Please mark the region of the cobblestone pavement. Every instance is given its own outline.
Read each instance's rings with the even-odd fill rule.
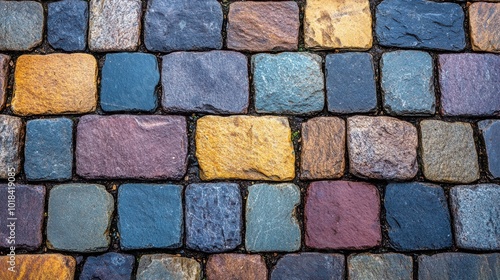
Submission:
[[[314,279],[500,279],[500,1],[370,0],[223,1],[209,0],[118,0],[0,1],[0,279],[188,279]]]

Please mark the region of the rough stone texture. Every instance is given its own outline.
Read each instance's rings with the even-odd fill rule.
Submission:
[[[182,244],[183,221],[182,198],[182,186],[174,185],[130,184],[124,184],[119,187],[118,196],[118,230],[120,234],[120,244],[121,248],[126,250],[133,249],[156,248],[179,248]]]
[[[210,255],[206,265],[206,275],[208,279],[213,280],[233,279],[236,280],[266,280],[268,277],[267,269],[265,261],[263,257],[259,255],[231,254],[217,254],[215,255]]]
[[[494,178],[500,178],[500,120],[486,120],[478,122],[478,126],[480,130],[486,147],[486,151],[489,171]]]
[[[190,0],[150,0],[145,13],[144,25],[144,37],[146,48],[151,51],[169,52],[177,50],[195,50],[218,49],[222,49],[222,33],[223,13],[220,4],[215,0],[194,1]]]
[[[56,49],[61,49],[65,51],[84,51],[87,45],[88,3],[87,1],[75,0],[66,0],[62,1],[48,3],[47,34],[47,40],[52,47]]]
[[[428,53],[419,51],[396,51],[384,53],[381,60],[381,85],[383,93],[384,108],[389,114],[396,115],[407,115],[411,116],[418,115],[431,115],[435,113],[435,97],[434,88],[433,65],[432,57]]]
[[[500,254],[482,254],[480,255],[464,253],[442,253],[429,256],[425,255],[418,256],[418,271],[419,279],[424,280],[442,279],[442,280],[465,279],[500,279]]]
[[[353,49],[369,49],[372,45],[373,40],[372,33],[372,19],[369,2],[368,0],[355,0],[351,1],[331,0],[308,0],[305,8],[304,25],[304,40],[307,48],[320,49],[330,49],[334,48]]]
[[[301,131],[302,137],[301,162],[301,171],[300,175],[301,179],[326,179],[339,178],[343,175],[345,166],[345,121],[340,118],[334,117],[317,117],[302,123]]]
[[[454,219],[455,239],[458,247],[467,249],[478,250],[496,250],[500,249],[500,185],[492,184],[480,184],[472,186],[458,186],[452,188],[450,194],[451,198],[452,212]]]
[[[469,22],[471,33],[472,50],[479,51],[500,52],[500,29],[497,27],[500,26],[500,3],[487,3],[481,2],[479,3],[472,3],[469,7]]]
[[[9,72],[10,56],[2,54],[0,54],[0,111],[4,108],[6,100],[7,95],[6,91],[8,83]]]
[[[200,280],[202,272],[200,264],[194,259],[165,254],[155,254],[153,255],[143,255],[140,259],[137,271],[137,280],[164,279]]]
[[[43,39],[44,15],[43,8],[40,2],[29,1],[0,1],[0,32],[1,36],[0,45],[0,50],[25,51],[29,51],[41,43]]]
[[[375,76],[375,71],[371,54],[350,52],[350,53],[327,54],[325,64],[328,111],[336,113],[364,113],[374,111],[377,107],[377,98]]]
[[[322,110],[324,106],[324,85],[322,69],[321,57],[315,54],[307,53],[296,53],[286,52],[278,54],[259,54],[252,56],[252,61],[253,81],[255,92],[255,108],[258,113],[290,114],[295,115],[316,113]]]
[[[155,110],[157,106],[157,97],[155,90],[160,78],[157,60],[155,56],[151,54],[139,53],[117,53],[106,55],[102,72],[100,96],[100,104],[103,111],[142,111],[151,112]]]
[[[0,256],[0,279],[24,279],[33,280],[37,279],[42,280],[56,279],[61,280],[73,280],[75,272],[76,262],[74,258],[70,256],[66,256],[59,254],[36,254],[32,255],[26,254],[16,254],[15,260],[16,264],[15,268],[16,272],[9,271],[8,268],[10,267],[9,260],[9,256]]]
[[[298,46],[298,36],[300,24],[299,15],[299,8],[296,2],[292,1],[270,2],[258,2],[237,2],[231,3],[229,9],[227,31],[227,47],[231,49],[255,52],[272,51],[297,50]]]
[[[14,96],[12,99],[12,109],[15,114],[26,116],[26,115],[87,113],[95,110],[97,101],[97,89],[96,85],[97,75],[97,65],[96,60],[92,55],[79,53],[69,54],[62,54],[37,55],[22,55],[17,59],[15,71]]]
[[[344,279],[344,267],[345,259],[343,255],[337,254],[305,253],[298,254],[289,254],[284,256],[278,261],[271,274],[271,280],[300,280],[304,279],[327,280],[339,280]]]
[[[236,248],[242,241],[241,235],[242,219],[242,200],[238,184],[224,183],[217,183],[211,184],[207,183],[205,184],[191,184],[186,188],[185,195],[186,246],[192,249],[209,253],[229,251]]]
[[[20,170],[20,159],[21,143],[23,136],[24,132],[22,131],[23,123],[21,119],[17,117],[5,115],[0,115],[0,179],[6,179],[9,177],[9,173],[12,173],[18,174]],[[11,168],[14,168],[13,172],[12,172]]]
[[[250,252],[287,251],[295,251],[299,249],[301,244],[301,233],[296,214],[296,208],[300,202],[300,190],[296,185],[288,183],[275,185],[263,184],[252,185],[248,187],[248,195],[246,205],[246,227],[245,248]]]
[[[133,51],[137,49],[140,40],[141,18],[142,7],[141,0],[90,0],[89,39],[89,47],[91,51],[103,52],[112,51]]]
[[[42,231],[44,216],[45,195],[46,191],[44,186],[34,185],[23,185],[15,184],[15,192],[9,191],[8,184],[0,184],[0,202],[5,208],[0,213],[0,218],[4,224],[0,229],[0,247],[7,248],[13,245],[18,249],[23,248],[29,250],[34,250],[41,246],[42,240]],[[7,209],[9,195],[15,195],[15,199],[16,203],[14,212]],[[15,221],[15,239],[9,239],[10,233],[10,228],[6,226],[12,221]],[[9,220],[9,218],[15,218],[16,220]],[[10,244],[13,240],[15,241],[15,244]]]
[[[376,7],[376,24],[375,31],[380,45],[396,47],[461,51],[465,46],[464,13],[460,5],[453,3],[439,3],[430,1],[394,0],[385,0]]]
[[[415,182],[411,183],[392,183],[387,186],[384,201],[390,246],[399,251],[424,250],[434,250],[452,247],[452,238],[450,216],[444,192],[440,186]]]
[[[168,112],[192,112],[224,114],[246,113],[249,103],[249,89],[247,59],[244,54],[228,51],[213,51],[209,52],[177,52],[164,56],[162,60],[162,85],[163,89],[162,106]]]
[[[384,117],[354,116],[347,119],[347,127],[348,149],[350,164],[350,172],[359,177],[375,179],[402,180],[407,180],[412,178],[416,175],[418,170],[417,155],[418,137],[416,128],[410,123],[389,117]]]
[[[111,218],[114,208],[113,198],[102,185],[74,183],[54,186],[50,191],[48,206],[47,237],[47,248],[57,250],[79,252],[96,252],[107,251],[110,239],[108,233],[110,228]]]
[[[130,280],[132,276],[133,269],[135,262],[135,257],[131,255],[122,254],[113,252],[108,253],[95,257],[89,256],[86,261],[80,276],[79,280],[107,279],[122,280]]]
[[[421,158],[422,158],[423,173],[427,180],[450,183],[469,183],[479,179],[479,173],[478,158],[474,141],[472,128],[470,124],[458,122],[451,123],[435,120],[425,120],[420,123]]]
[[[500,56],[492,54],[463,53],[461,54],[443,54],[439,55],[439,80],[441,91],[441,102],[442,108],[441,114],[449,116],[500,116]]]
[[[379,216],[380,210],[380,200],[378,192],[375,186],[367,183],[359,182],[337,181],[320,181],[311,183],[308,187],[304,213],[305,227],[306,232],[305,237],[305,242],[307,246],[317,249],[365,249],[379,245],[381,241],[381,232]]]
[[[181,179],[185,174],[187,162],[187,149],[188,143],[186,130],[187,126],[185,118],[181,116],[153,116],[119,115],[107,116],[87,115],[80,118],[77,129],[76,152],[76,173],[85,178],[106,178]]]
[[[73,159],[73,123],[70,119],[64,118],[58,118],[56,119],[37,119],[28,121],[26,127],[26,133],[24,155],[24,171],[28,180],[62,180],[71,179],[72,175]]]
[[[361,254],[351,255],[348,258],[348,280],[361,280],[384,279],[399,279],[403,280],[405,279],[409,280],[413,279],[413,262],[412,257],[401,254],[390,253],[382,254],[374,254],[365,253]]]
[[[293,146],[291,139],[291,130],[287,119],[283,117],[276,117],[234,116],[228,117],[206,116],[198,119],[195,138],[196,142],[196,155],[200,168],[200,176],[201,180],[228,179],[286,181],[292,180],[295,176],[295,160]]]

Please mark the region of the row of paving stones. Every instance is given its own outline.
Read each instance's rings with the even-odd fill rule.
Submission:
[[[81,51],[86,48],[88,35],[88,46],[91,51],[96,52],[137,50],[140,44],[142,0],[111,0],[104,3],[97,0],[86,1],[66,0],[47,4],[47,40],[53,48],[68,51]],[[457,3],[439,3],[421,0],[415,1],[386,0],[376,6],[375,19],[375,36],[381,46],[459,51],[466,47],[466,37],[464,9]],[[186,0],[152,0],[147,3],[144,19],[144,44],[149,51],[168,52],[178,50],[193,50],[220,49],[224,45],[222,36],[224,15],[222,5],[215,0],[192,1]],[[297,50],[301,22],[298,3],[294,1],[272,1],[268,2],[233,2],[228,5],[227,24],[227,47],[231,49],[257,52],[262,51]],[[303,17],[305,47],[315,49],[370,49],[373,43],[372,26],[373,20],[369,0],[361,0],[342,2],[323,0],[308,0],[305,5]],[[5,35],[0,43],[0,50],[13,50],[24,51],[33,49],[42,42],[45,18],[42,4],[34,1],[0,1],[0,33]],[[498,25],[500,25],[500,3],[489,3],[477,2],[466,7],[469,16],[470,36],[473,50],[500,52],[500,43]]]

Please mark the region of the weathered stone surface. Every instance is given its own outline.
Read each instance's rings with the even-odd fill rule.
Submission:
[[[227,47],[231,49],[255,52],[293,50],[297,50],[298,46],[298,36],[300,24],[299,15],[299,8],[296,2],[292,1],[283,1],[279,2],[232,2],[229,8],[227,31]]]
[[[207,183],[203,184],[191,184],[186,188],[185,195],[186,246],[192,249],[211,253],[228,251],[236,248],[241,243],[242,211],[242,200],[238,184],[224,183]]]
[[[248,280],[263,280],[267,279],[267,268],[263,257],[256,254],[252,255],[238,254],[217,254],[215,255],[210,255],[206,265],[206,270],[207,278],[213,280],[223,279]]]
[[[228,51],[213,51],[209,52],[177,52],[164,56],[162,60],[162,86],[163,90],[162,105],[167,112],[194,112],[224,114],[246,113],[249,103],[249,89],[247,59],[244,54]]]
[[[367,53],[360,53],[351,52],[347,53],[327,54],[325,64],[328,111],[336,113],[346,113],[371,112],[375,110],[377,106],[377,98],[375,76],[375,71],[371,54]]]
[[[131,255],[122,254],[113,252],[108,253],[95,257],[89,256],[86,261],[80,276],[79,280],[107,279],[122,280],[130,280],[132,276],[132,272],[134,267],[135,261],[135,257]]]
[[[381,60],[381,85],[383,93],[384,108],[389,114],[396,115],[407,115],[411,116],[418,115],[431,115],[435,113],[435,97],[434,88],[433,65],[432,58],[428,53],[419,51],[396,51],[384,53]]]
[[[28,180],[63,180],[72,178],[73,156],[73,123],[70,119],[64,118],[59,118],[55,119],[37,119],[28,121],[26,127],[26,134],[24,154],[24,171]]]
[[[381,241],[381,233],[379,216],[380,210],[380,199],[376,187],[370,184],[361,182],[335,181],[320,181],[311,183],[308,188],[304,211],[305,227],[306,232],[305,237],[307,246],[318,249],[364,249],[379,245]]]
[[[296,53],[286,52],[278,54],[259,54],[252,56],[252,61],[253,81],[255,92],[255,108],[258,113],[291,114],[295,115],[316,113],[322,110],[324,106],[324,85],[321,61],[321,57],[315,54],[307,53]]]
[[[494,178],[500,178],[500,120],[486,120],[478,122],[478,126],[480,130],[486,147],[486,151],[489,171]]]
[[[133,249],[156,248],[176,248],[182,245],[183,220],[182,199],[182,186],[174,185],[132,184],[124,184],[119,187],[118,196],[118,230],[120,234],[120,244],[121,248],[126,250]]]
[[[47,248],[56,250],[80,252],[96,252],[107,251],[110,239],[108,235],[114,206],[113,198],[102,185],[74,183],[54,186],[50,191],[48,206],[47,237]]]
[[[5,223],[0,229],[0,247],[7,248],[13,245],[18,249],[23,248],[29,250],[34,250],[41,246],[42,240],[42,231],[44,216],[45,195],[46,191],[44,186],[34,185],[25,185],[11,184],[11,188],[6,184],[0,185],[0,202],[4,207],[4,211],[0,211],[0,219]],[[15,205],[14,210],[8,210],[9,197],[15,195]],[[11,229],[7,226],[11,221],[15,222],[14,238],[9,238],[11,235]],[[9,220],[9,218],[15,218],[16,220]],[[11,244],[13,240],[16,244]]]
[[[200,264],[194,259],[165,254],[155,254],[153,255],[145,255],[141,256],[137,272],[137,280],[164,279],[200,280],[202,272]]]
[[[5,179],[9,177],[13,177],[12,174],[18,174],[20,170],[20,158],[21,142],[24,134],[22,130],[23,124],[22,120],[17,117],[6,115],[0,115],[0,178]]]
[[[306,122],[302,123],[301,131],[302,137],[301,162],[301,179],[325,179],[338,178],[343,175],[345,166],[345,121],[340,118],[332,117],[320,117],[311,119]]]
[[[15,259],[16,266],[14,272],[7,270],[10,266],[9,262],[9,256],[0,256],[0,279],[38,279],[43,280],[47,279],[69,280],[73,280],[74,278],[76,262],[74,258],[70,256],[66,256],[59,254],[38,254],[30,255],[26,254],[20,255],[16,254]]]
[[[222,49],[222,33],[223,13],[220,4],[215,0],[194,1],[190,0],[153,0],[148,2],[147,8],[144,21],[144,37],[146,48],[151,51],[169,52],[177,50],[191,50]]]
[[[234,116],[228,117],[206,116],[198,119],[195,138],[196,142],[196,155],[200,168],[200,176],[201,180],[225,179],[265,180],[278,181],[288,181],[293,179],[295,175],[294,164],[295,160],[293,146],[291,139],[291,130],[287,119],[282,117],[274,117]]]
[[[54,2],[48,3],[47,34],[47,40],[52,47],[56,49],[61,49],[65,51],[85,51],[87,41],[88,5],[87,1],[77,0],[66,0],[64,1]]]
[[[442,253],[429,256],[425,255],[419,256],[418,261],[419,265],[418,270],[419,279],[423,280],[444,279],[442,280],[465,279],[500,279],[500,254],[482,254],[480,255],[464,253]]]
[[[348,280],[391,279],[399,279],[403,280],[405,279],[409,280],[413,279],[413,262],[412,257],[401,254],[390,253],[384,254],[374,254],[365,253],[361,254],[351,255],[348,258]]]
[[[373,40],[372,33],[372,19],[369,2],[368,0],[355,0],[351,1],[329,0],[308,0],[305,8],[304,29],[304,39],[306,47],[317,49],[330,49],[334,48],[353,49],[369,49],[372,45]]]
[[[0,111],[4,108],[7,96],[6,91],[8,83],[10,56],[2,54],[0,54]]]
[[[42,42],[43,38],[44,14],[42,4],[34,1],[0,1],[0,32],[1,36],[0,45],[0,50],[25,51],[31,50]]]
[[[298,254],[287,254],[278,261],[271,274],[271,280],[300,280],[304,279],[327,280],[339,280],[344,279],[344,267],[345,259],[343,255],[337,254],[305,253]]]
[[[474,141],[472,128],[470,124],[458,122],[451,123],[435,120],[425,120],[420,123],[421,158],[422,156],[423,173],[427,180],[450,183],[469,183],[479,179],[479,173],[478,158]]]
[[[417,155],[418,137],[416,128],[410,123],[389,117],[384,117],[354,116],[347,119],[347,127],[348,149],[350,164],[350,172],[357,176],[365,178],[396,180],[407,180],[413,178],[416,174],[418,170]]]
[[[156,179],[165,178],[178,179],[182,178],[186,170],[187,160],[187,148],[188,144],[186,128],[187,126],[185,118],[181,116],[149,116],[117,115],[109,116],[87,115],[80,118],[77,129],[76,152],[76,173],[85,178],[133,178]]]
[[[478,250],[496,250],[500,249],[500,189],[500,185],[492,184],[481,184],[472,186],[458,186],[452,188],[450,194],[451,198],[452,212],[454,219],[455,239],[458,247],[467,249]]]
[[[258,184],[248,187],[248,195],[246,205],[246,227],[245,248],[251,252],[282,251],[295,251],[299,249],[301,244],[301,231],[295,214],[296,208],[300,202],[300,190],[296,185],[288,183],[275,185],[263,184]]]
[[[492,3],[481,2],[477,3],[472,3],[469,7],[469,24],[471,32],[471,41],[473,50],[479,51],[500,52],[500,29],[497,27],[500,26],[500,3]]]
[[[140,32],[142,5],[140,0],[90,0],[89,39],[89,47],[91,51],[105,52],[108,51],[132,51],[137,49],[140,39]]]
[[[399,251],[424,250],[433,250],[447,248],[452,246],[452,238],[450,216],[444,192],[440,186],[421,183],[413,182],[411,183],[391,183],[386,188],[384,203],[388,228],[389,240],[390,246]]]
[[[157,60],[155,56],[151,54],[139,53],[117,53],[106,55],[102,72],[100,96],[100,104],[103,111],[142,111],[151,112],[155,110],[157,106],[157,97],[155,90],[160,78]]]
[[[449,116],[500,116],[500,56],[491,54],[463,53],[461,54],[443,54],[439,55],[439,80],[441,91],[441,101],[442,109],[441,114]]]
[[[37,55],[22,55],[17,59],[15,73],[14,95],[12,101],[12,109],[15,114],[22,115],[57,114],[87,113],[95,110],[97,101],[97,89],[96,85],[97,73],[97,65],[96,60],[92,55],[79,53],[69,54],[62,54]]]
[[[453,3],[439,3],[430,1],[394,0],[385,0],[376,7],[376,25],[375,29],[378,40],[381,45],[386,46],[427,49],[447,50],[458,51],[465,48],[464,13],[460,5]]]

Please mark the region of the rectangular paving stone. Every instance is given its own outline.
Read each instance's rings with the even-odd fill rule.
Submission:
[[[500,254],[480,254],[458,253],[441,253],[429,256],[425,255],[418,256],[418,270],[419,280],[427,280],[440,279],[444,280],[463,279],[500,279]]]
[[[299,8],[296,2],[292,1],[265,2],[248,1],[250,2],[234,2],[230,4],[229,9],[227,28],[227,47],[230,49],[255,52],[272,51],[297,50],[298,46],[298,36],[300,24],[299,15]]]
[[[495,178],[500,178],[500,120],[486,120],[478,122],[478,126],[480,130],[483,140],[485,144],[488,166],[489,171],[491,175]]]
[[[132,279],[132,274],[135,263],[135,257],[132,255],[122,254],[120,253],[111,252],[97,256],[89,256],[86,260],[80,275],[79,280],[107,279],[120,280],[128,280]]]
[[[259,116],[232,116],[228,117],[206,116],[199,119],[197,123],[195,138],[196,142],[196,155],[200,168],[200,178],[204,180],[227,179],[286,181],[292,180],[295,176],[295,160],[293,146],[291,139],[291,130],[287,119],[283,117]]]
[[[97,101],[97,65],[96,60],[92,55],[80,53],[67,54],[55,53],[57,54],[39,55],[22,55],[17,59],[15,71],[14,95],[12,99],[12,109],[14,113],[22,116],[48,114],[76,114],[87,113],[95,110]]]
[[[268,279],[267,267],[264,259],[261,255],[255,254],[217,254],[209,256],[206,266],[206,275],[208,279],[234,279],[257,280],[263,280]]]
[[[345,259],[343,255],[339,254],[306,253],[300,253],[298,254],[288,254],[279,259],[271,274],[271,280],[311,279],[320,280],[339,280],[344,279],[345,271],[344,267]]]
[[[401,254],[392,253],[380,254],[361,253],[361,254],[350,255],[348,258],[348,279],[353,280],[389,279],[413,280],[413,262],[412,257]]]
[[[81,0],[65,0],[61,1],[48,3],[47,30],[47,39],[50,45],[55,49],[61,49],[65,51],[84,51],[87,45],[88,17],[88,2]]]
[[[12,177],[20,172],[20,165],[21,161],[20,157],[21,147],[21,143],[24,133],[22,119],[17,117],[6,115],[0,115],[0,178],[5,179]]]
[[[202,275],[201,265],[195,259],[165,254],[152,254],[150,255],[142,255],[140,258],[136,276],[138,280],[163,279],[171,279],[194,280],[200,280]]]
[[[9,79],[9,72],[10,56],[4,54],[0,54],[0,111],[4,108],[7,97],[7,95],[6,91]]]
[[[27,280],[36,279],[43,280],[47,279],[69,280],[73,280],[75,275],[76,263],[75,259],[71,256],[66,256],[59,254],[49,254],[16,254],[15,259],[16,266],[14,272],[7,270],[10,266],[9,262],[10,256],[0,256],[0,279],[29,279]]]
[[[477,51],[500,52],[500,29],[497,27],[500,26],[500,3],[494,3],[476,2],[478,3],[473,3],[468,7],[469,15],[469,26],[470,26],[472,49]]]
[[[185,117],[181,116],[125,115],[102,116],[96,115],[87,115],[80,118],[77,128],[76,151],[76,171],[78,175],[88,179],[99,178],[172,179],[179,180],[185,175],[187,163],[187,126]]]
[[[44,15],[42,4],[34,1],[0,1],[0,34],[2,34],[0,42],[0,50],[19,51],[30,51],[41,43],[43,39]]]

